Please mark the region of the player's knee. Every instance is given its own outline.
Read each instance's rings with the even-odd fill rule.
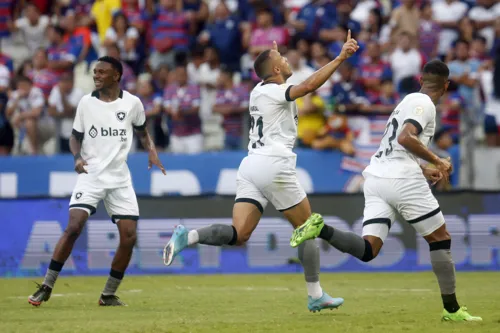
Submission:
[[[438,242],[451,240],[451,236],[447,230],[445,225],[443,225],[434,231],[430,234],[426,236],[424,236],[424,238],[429,244],[432,243]]]
[[[236,245],[242,245],[244,244],[250,239],[251,233],[246,232],[238,232],[237,234],[237,238]]]
[[[85,223],[78,220],[70,220],[67,227],[66,226],[65,233],[66,235],[69,239],[74,241],[78,238],[82,231]]]
[[[135,246],[137,239],[137,235],[136,230],[130,229],[123,233],[120,240],[120,245],[128,248],[132,248]]]
[[[382,240],[380,238],[372,236],[366,236],[364,237],[365,243],[365,251],[363,257],[360,259],[364,262],[369,262],[376,258],[378,255],[383,244]]]

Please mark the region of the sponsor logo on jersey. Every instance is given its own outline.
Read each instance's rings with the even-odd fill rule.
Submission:
[[[126,112],[124,111],[117,111],[116,114],[117,120],[121,122],[123,122],[125,120],[126,116]]]
[[[100,135],[103,137],[126,137],[127,133],[126,134],[126,129],[114,129],[110,127],[108,128],[101,127],[100,130]],[[91,129],[89,130],[89,134],[91,138],[96,138],[99,133],[98,129],[94,126],[92,125]]]
[[[96,127],[92,125],[92,126],[89,131],[89,136],[92,138],[96,138],[98,134],[98,132],[96,128],[94,128]]]

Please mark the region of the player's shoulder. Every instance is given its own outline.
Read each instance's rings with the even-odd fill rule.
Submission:
[[[429,96],[425,94],[421,93],[413,93],[406,96],[401,103],[403,107],[402,108],[404,112],[415,112],[419,115],[427,111],[435,111],[435,105]]]
[[[134,95],[129,92],[125,90],[123,90],[121,91],[122,97],[121,97],[124,101],[136,103],[140,103],[141,101],[139,97],[135,95]]]
[[[258,84],[257,84],[252,91],[253,95],[255,93],[266,95],[272,98],[277,98],[278,96],[285,95],[286,91],[291,85],[292,84],[284,83],[285,84],[267,83],[262,82]]]

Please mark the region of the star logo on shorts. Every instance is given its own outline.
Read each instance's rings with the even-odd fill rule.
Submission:
[[[96,137],[98,133],[98,132],[94,125],[93,124],[89,131],[89,136],[92,138],[96,138]]]
[[[118,111],[116,114],[117,119],[121,122],[125,119],[126,115],[127,114],[123,111]]]
[[[77,200],[81,198],[83,194],[82,192],[77,192],[79,193],[76,193],[75,197]]]

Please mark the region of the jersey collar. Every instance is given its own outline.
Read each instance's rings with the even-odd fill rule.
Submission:
[[[98,100],[100,95],[98,90],[96,90],[92,92],[91,96],[97,98]],[[121,99],[123,99],[123,90],[120,89],[119,96],[117,96]]]

